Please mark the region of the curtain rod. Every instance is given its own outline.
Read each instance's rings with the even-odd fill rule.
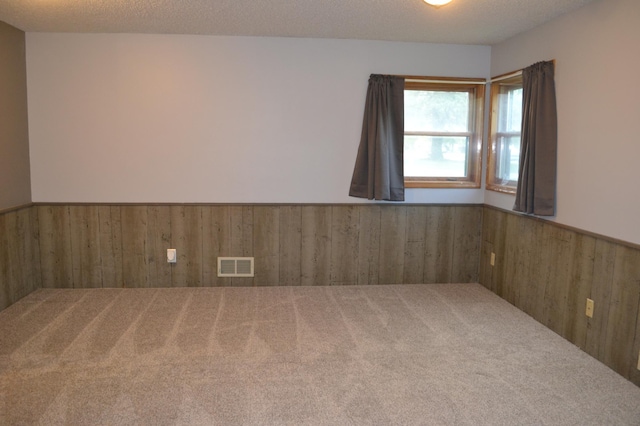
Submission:
[[[487,84],[487,81],[471,80],[461,80],[431,79],[427,78],[423,79],[415,78],[405,78],[405,82],[428,83],[435,83],[458,84],[465,84],[467,85],[472,84],[483,85]]]
[[[510,78],[522,75],[523,69],[522,69],[493,77],[490,80],[491,83],[501,81]],[[556,59],[551,59],[550,62],[553,62],[555,68],[556,63]]]
[[[518,71],[501,75],[493,78],[489,81],[492,83],[508,79],[514,77],[522,75],[522,69]]]
[[[452,78],[411,76],[405,75],[399,75],[398,77],[404,78],[405,82],[426,83],[435,83],[458,84],[464,84],[468,85],[471,84],[484,85],[504,80],[510,78],[522,75],[522,69],[500,75],[487,80],[472,78]],[[549,61],[552,61],[555,68],[556,60],[553,59]]]
[[[406,75],[397,75],[405,79],[405,82],[426,83],[435,83],[458,84],[477,84],[482,85],[486,84],[486,80],[481,78],[469,78],[441,77],[424,76]]]

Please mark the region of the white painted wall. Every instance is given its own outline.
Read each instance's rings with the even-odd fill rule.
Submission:
[[[558,197],[556,221],[585,230],[640,244],[640,196],[638,171],[640,159],[640,138],[638,130],[640,115],[640,85],[637,80],[640,67],[640,0],[608,0],[595,2],[540,27],[492,47],[492,75],[497,75],[527,66],[541,60],[556,59],[556,90],[558,110]],[[511,209],[514,198],[487,190],[484,201],[488,204]]]
[[[33,202],[218,202],[349,203],[362,201],[347,195],[360,136],[367,81],[370,73],[471,77],[488,77],[490,73],[490,46],[437,45],[346,40],[150,35],[59,34],[27,33],[27,69]],[[407,203],[483,203],[483,190],[407,190]]]

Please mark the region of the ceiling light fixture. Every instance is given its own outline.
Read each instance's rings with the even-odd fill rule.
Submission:
[[[437,8],[445,5],[451,2],[453,0],[424,0],[425,2],[426,3]]]

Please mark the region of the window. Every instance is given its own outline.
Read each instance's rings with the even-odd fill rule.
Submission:
[[[520,143],[522,112],[522,75],[502,79],[492,83],[491,94],[490,145],[488,156],[487,179],[487,189],[509,193],[515,193],[518,180],[518,174],[520,151]]]
[[[405,187],[480,187],[483,109],[485,80],[479,79],[457,80],[441,78],[421,81],[408,78],[405,83],[404,100],[404,169]]]

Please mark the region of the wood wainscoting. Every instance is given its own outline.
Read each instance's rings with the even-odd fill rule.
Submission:
[[[483,233],[480,266],[480,283],[639,386],[640,372],[637,368],[640,349],[640,249],[633,245],[572,229],[546,221],[485,206],[483,222]],[[588,318],[585,313],[587,297],[595,301],[594,317]],[[495,253],[495,265],[491,266],[491,253]]]
[[[38,215],[34,207],[24,206],[5,212],[0,212],[0,311],[35,290],[41,287],[40,254],[38,232]]]
[[[322,285],[477,282],[482,218],[482,206],[416,206],[368,205],[38,205],[33,207],[38,217],[42,288],[213,286]],[[255,256],[255,278],[219,278],[216,270],[218,256]],[[166,263],[167,248],[177,248],[177,264]]]

